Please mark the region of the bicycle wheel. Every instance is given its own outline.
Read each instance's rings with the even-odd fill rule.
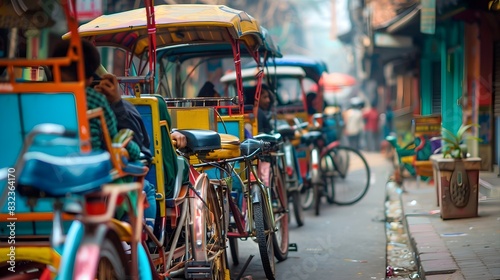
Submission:
[[[304,181],[304,185],[301,191],[301,203],[303,210],[308,210],[312,207],[314,200],[314,192],[313,187],[309,179]]]
[[[224,228],[223,221],[225,221],[223,211],[223,197],[219,196],[220,192],[217,191],[214,185],[210,185],[208,192],[208,204],[210,215],[207,215],[207,237],[210,237],[207,241],[207,252],[208,258],[212,263],[212,279],[225,279],[226,273],[228,273],[227,266],[227,259],[225,247],[227,228]]]
[[[237,266],[239,263],[239,251],[238,242],[238,238],[232,237],[229,238],[229,246],[233,265]]]
[[[322,190],[323,186],[317,183],[315,183],[314,185],[313,183],[314,201],[314,205],[315,215],[318,216],[319,216],[320,212],[320,206],[321,202]]]
[[[301,194],[300,192],[296,190],[297,191],[292,191],[290,195],[291,199],[291,202],[293,206],[293,210],[295,219],[297,223],[298,227],[300,227],[304,225],[304,213],[303,208],[301,202],[302,201]]]
[[[99,260],[95,279],[104,280],[110,279],[115,280],[126,279],[126,270],[125,261],[124,257],[125,253],[122,248],[117,248],[113,242],[109,238],[105,238],[103,242],[100,247]]]
[[[334,191],[335,181],[334,183],[335,172],[335,168],[333,159],[330,154],[326,154],[320,159],[321,165],[321,169],[322,179],[324,183],[324,187],[323,190],[325,194],[327,201],[329,204],[333,204],[335,202],[334,199],[335,194]]]
[[[287,260],[289,243],[289,223],[288,202],[288,197],[283,180],[282,173],[277,165],[273,169],[271,188],[273,194],[272,197],[272,205],[275,225],[273,226],[276,230],[273,237],[274,254],[279,261]]]
[[[275,267],[274,244],[273,240],[274,238],[274,232],[271,226],[270,215],[269,211],[266,207],[266,199],[264,195],[259,192],[260,198],[258,202],[253,203],[253,215],[257,240],[260,254],[265,274],[268,279],[275,280]],[[253,185],[252,189],[253,188],[261,188],[257,185]]]
[[[194,260],[200,262],[206,261],[211,264],[212,279],[224,279],[227,269],[225,251],[225,237],[222,231],[222,205],[216,193],[213,185],[210,185],[206,174],[201,174],[196,181],[194,187],[198,195],[193,195],[191,212],[193,225],[193,233],[190,241],[193,252]]]
[[[358,150],[343,146],[338,146],[331,149],[326,152],[333,160],[336,172],[339,174],[339,179],[335,181],[334,194],[334,202],[339,205],[351,205],[359,201],[364,197],[368,190],[370,182],[370,169],[366,160]]]

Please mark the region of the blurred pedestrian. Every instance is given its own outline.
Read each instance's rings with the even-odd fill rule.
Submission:
[[[364,128],[363,115],[361,109],[364,105],[362,100],[357,97],[351,99],[350,108],[344,112],[345,134],[347,136],[350,147],[354,149],[360,149],[360,136],[362,133]]]
[[[375,106],[369,106],[363,113],[363,117],[365,124],[365,131],[366,147],[367,151],[378,151],[380,142],[379,129],[379,114]]]
[[[390,135],[393,130],[393,123],[394,113],[391,105],[387,105],[385,115],[384,135],[384,139],[389,135]]]

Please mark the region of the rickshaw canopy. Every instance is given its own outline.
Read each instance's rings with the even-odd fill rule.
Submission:
[[[324,61],[321,60],[299,55],[286,55],[279,58],[277,58],[272,61],[268,61],[268,65],[285,66],[297,66],[302,68],[306,72],[306,77],[312,79],[315,83],[319,83],[323,73],[328,73],[328,69]],[[245,67],[251,67],[255,66],[255,62],[245,66]]]
[[[264,44],[259,23],[244,11],[236,10],[223,5],[199,5],[195,4],[187,5],[178,5],[159,5],[154,7],[154,14],[156,26],[156,37],[157,49],[177,45],[213,43],[229,42],[233,40],[241,40],[250,51],[256,51]],[[97,46],[117,46],[141,56],[148,48],[148,32],[155,32],[147,29],[147,20],[144,16],[145,8],[137,9],[109,15],[103,15],[79,27],[80,37],[93,40]],[[67,37],[71,34],[66,34],[62,37]]]
[[[224,42],[217,42],[219,43],[209,42],[211,43],[191,44],[184,44],[167,47],[159,48],[157,52],[158,57],[166,58],[170,61],[177,61],[182,62],[192,58],[205,57],[209,56],[214,58],[217,57],[232,57],[233,54],[231,45]],[[259,35],[262,43],[258,47],[259,56],[268,58],[273,57],[277,58],[282,57],[279,47],[277,47],[267,29],[261,26]],[[252,55],[248,52],[241,51],[241,56],[250,56]]]
[[[282,77],[289,77],[304,78],[306,75],[305,71],[300,67],[286,66],[276,66],[278,67],[268,66],[264,70],[265,75],[271,76]],[[256,68],[246,68],[241,70],[242,80],[256,79],[257,75],[260,71]],[[236,72],[230,72],[221,77],[220,81],[223,83],[235,83],[236,79]]]

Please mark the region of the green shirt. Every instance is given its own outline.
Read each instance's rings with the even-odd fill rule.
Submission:
[[[87,109],[90,110],[98,108],[102,108],[104,117],[111,140],[113,139],[118,132],[117,127],[117,122],[116,117],[111,109],[109,104],[104,95],[95,91],[93,88],[88,87],[86,88],[87,104]],[[90,129],[91,137],[91,141],[92,149],[106,149],[105,142],[103,141],[104,137],[102,132],[101,125],[99,118],[94,118],[89,120]],[[126,147],[131,161],[139,160],[140,156],[140,149],[138,145],[134,142],[130,141]]]

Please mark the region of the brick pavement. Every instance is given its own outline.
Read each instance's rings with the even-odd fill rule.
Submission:
[[[448,280],[476,279],[481,280],[500,279],[500,199],[480,199],[478,209],[479,217],[447,220],[441,220],[439,213],[440,209],[437,204],[434,184],[428,184],[424,182],[417,183],[411,180],[406,180],[404,184],[405,191],[401,197],[409,236],[416,254],[420,272],[423,279],[434,280]]]

